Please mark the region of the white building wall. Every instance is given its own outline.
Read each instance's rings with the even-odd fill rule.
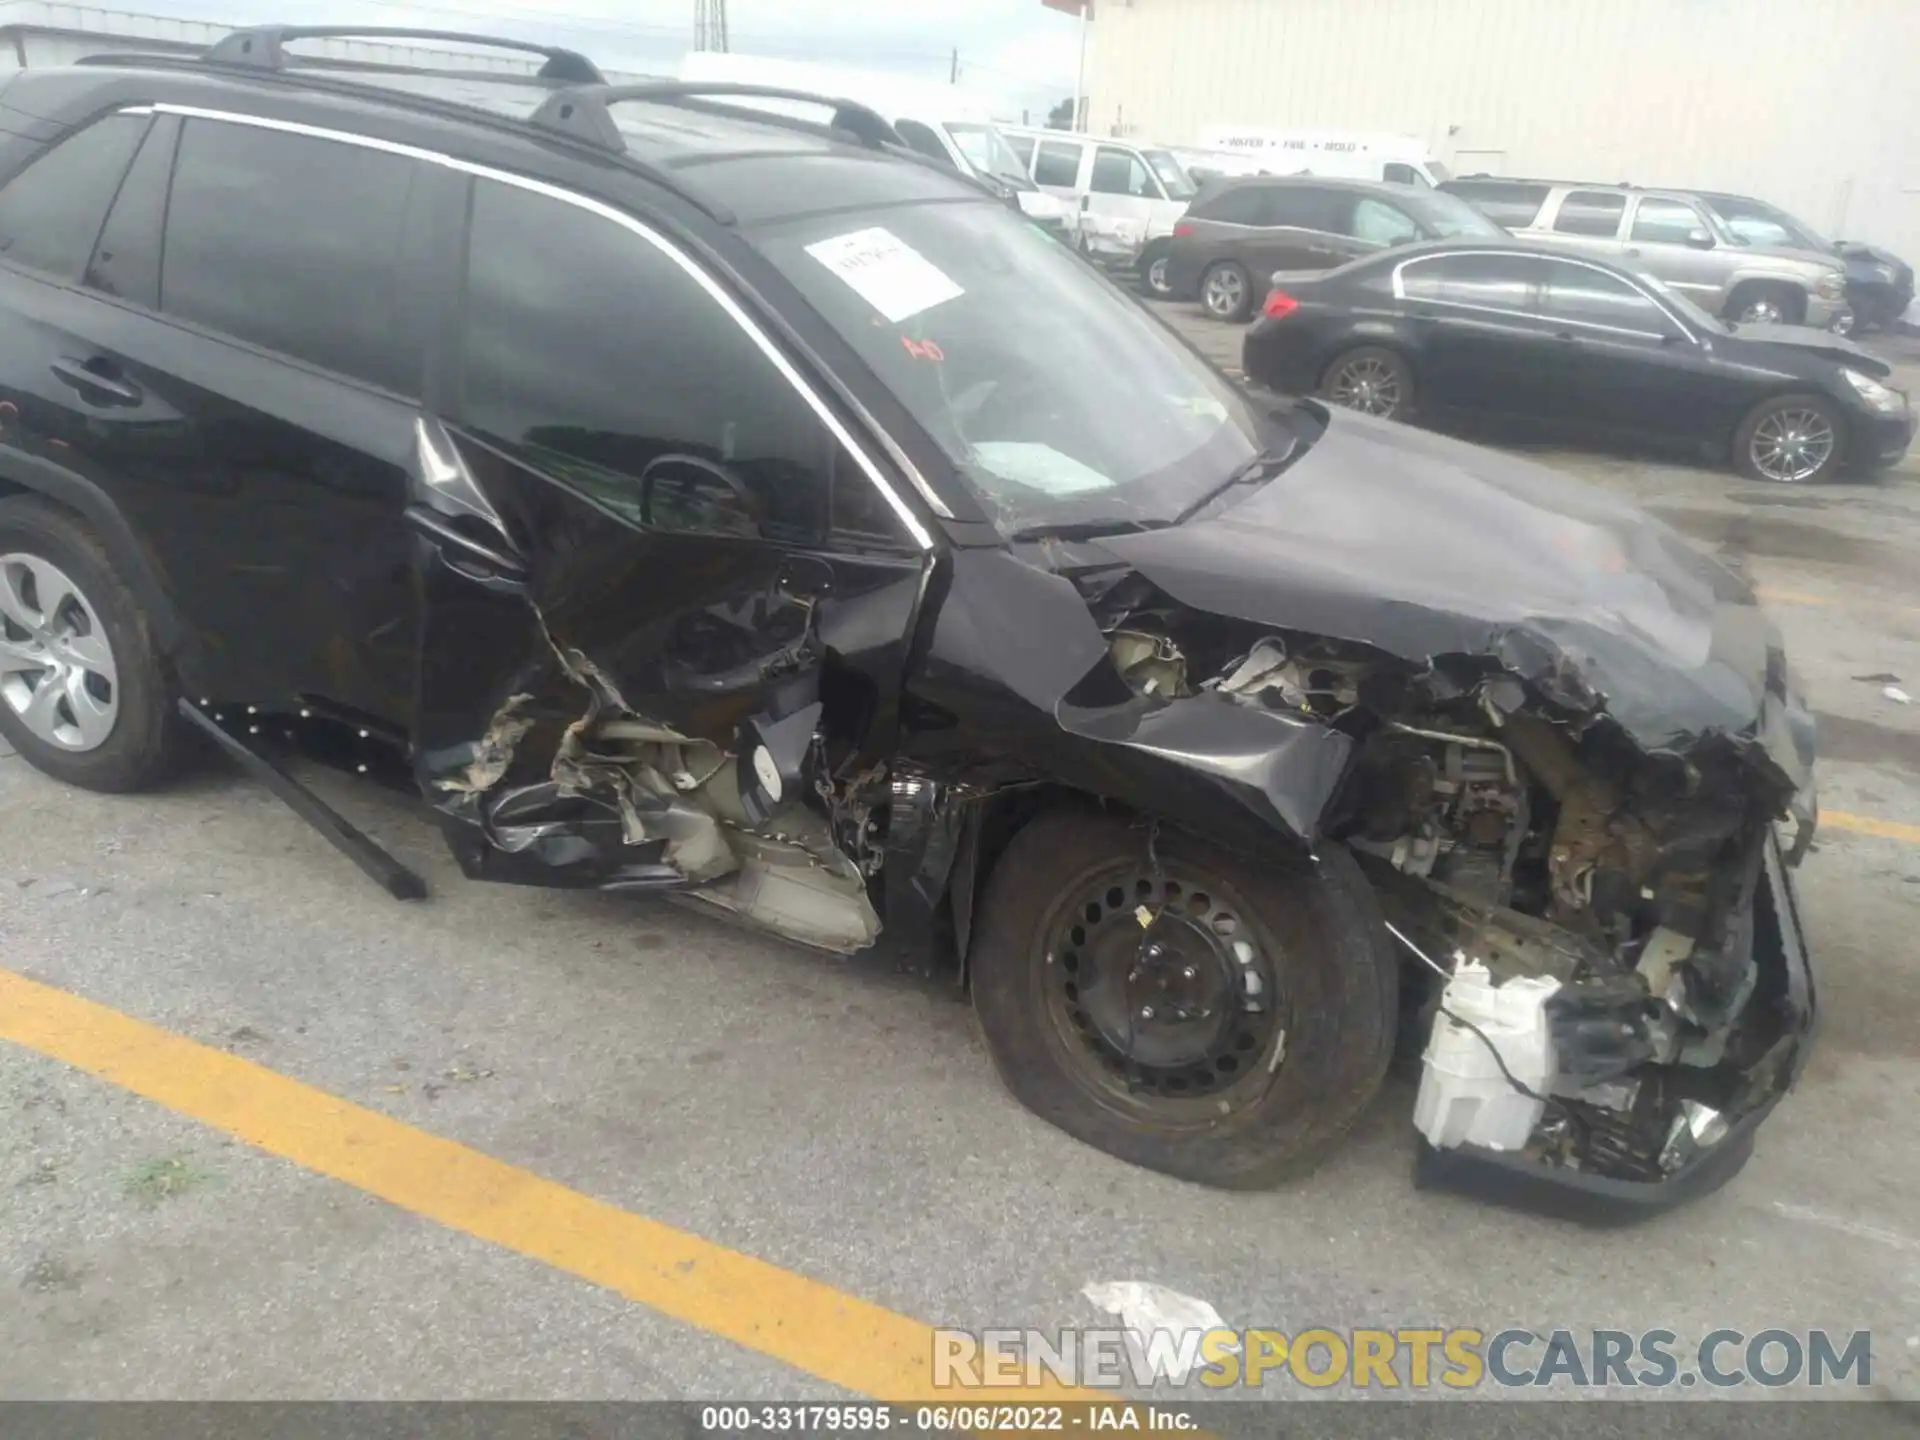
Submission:
[[[1089,128],[1187,144],[1213,124],[1399,131],[1417,135],[1456,170],[1721,189],[1754,194],[1784,206],[1838,238],[1873,241],[1920,261],[1920,0],[1101,0],[1092,28]]]

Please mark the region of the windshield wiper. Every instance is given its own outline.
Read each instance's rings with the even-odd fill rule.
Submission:
[[[1115,519],[1035,525],[1011,532],[1009,539],[1016,542],[1044,539],[1083,540],[1144,532],[1167,527],[1171,522],[1163,520]]]
[[[1265,483],[1292,461],[1300,447],[1298,441],[1290,439],[1284,447],[1264,449],[1235,469],[1219,484],[1192,501],[1175,516],[1172,523],[1177,525],[1186,522],[1233,488],[1248,483]]]

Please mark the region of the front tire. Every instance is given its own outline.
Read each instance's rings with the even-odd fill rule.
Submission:
[[[1830,477],[1842,465],[1845,449],[1845,423],[1836,406],[1815,394],[1791,394],[1770,398],[1752,409],[1736,430],[1731,452],[1736,468],[1750,478],[1783,484],[1814,483]]]
[[[0,733],[24,759],[46,774],[82,788],[113,793],[146,789],[174,773],[182,751],[182,725],[175,713],[164,666],[140,603],[116,572],[98,536],[78,517],[35,496],[0,499]]]
[[[1322,373],[1319,394],[1331,403],[1380,418],[1405,420],[1410,415],[1414,397],[1414,379],[1408,363],[1396,352],[1379,346],[1361,346],[1338,354]]]
[[[1253,306],[1253,290],[1251,278],[1246,269],[1235,261],[1217,262],[1207,268],[1201,279],[1200,296],[1202,307],[1215,319],[1228,323],[1239,323],[1247,318]]]
[[[1751,282],[1737,288],[1728,301],[1723,317],[1738,323],[1759,325],[1774,324],[1794,325],[1802,322],[1806,312],[1806,295],[1792,285],[1758,282]]]
[[[1317,862],[1302,853],[1253,859],[1164,827],[1151,841],[1146,826],[1090,810],[1064,809],[1040,816],[1017,834],[992,870],[972,951],[973,1001],[997,1070],[1018,1100],[1069,1135],[1132,1163],[1204,1184],[1233,1189],[1268,1188],[1313,1166],[1362,1113],[1384,1078],[1395,1042],[1399,976],[1371,888],[1345,848],[1325,842]]]

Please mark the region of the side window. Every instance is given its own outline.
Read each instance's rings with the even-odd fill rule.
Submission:
[[[1419,238],[1420,230],[1416,223],[1404,212],[1371,196],[1362,196],[1356,201],[1350,224],[1350,233],[1354,238],[1385,247],[1400,245]]]
[[[830,513],[837,525],[864,533],[898,534],[880,496],[799,394],[744,331],[670,254],[620,224],[570,204],[498,182],[476,180],[469,254],[462,392],[465,423],[633,523],[663,530],[813,543],[823,537]]]
[[[1627,199],[1622,195],[1597,191],[1570,191],[1563,198],[1552,228],[1557,233],[1609,238],[1616,237]]]
[[[1533,224],[1550,189],[1547,185],[1521,182],[1473,181],[1458,183],[1445,187],[1491,219],[1511,229],[1528,227]]]
[[[1630,231],[1630,238],[1635,241],[1652,243],[1685,244],[1696,234],[1711,239],[1706,221],[1692,207],[1681,201],[1648,197],[1639,200]]]
[[[193,120],[183,127],[168,208],[163,257],[161,307],[164,312],[340,373],[410,394],[419,389],[420,339],[401,323],[400,250],[408,197],[418,165],[410,159],[343,142],[291,135],[235,123]]]
[[[1383,179],[1387,182],[1431,189],[1431,184],[1422,173],[1410,165],[1398,162],[1387,162],[1383,170]]]
[[[1188,212],[1195,218],[1256,227],[1265,222],[1267,207],[1265,203],[1266,191],[1258,185],[1242,185],[1229,188],[1203,200]]]
[[[112,115],[68,136],[38,156],[0,190],[0,258],[66,279],[80,279],[122,178],[151,120],[148,116]]]
[[[1530,256],[1507,254],[1445,255],[1408,262],[1400,271],[1402,288],[1407,298],[1526,314],[1537,311],[1547,264]]]
[[[1672,327],[1666,314],[1649,296],[1617,277],[1586,266],[1557,262],[1548,262],[1543,310],[1553,318],[1657,335],[1667,334]]]
[[[1158,198],[1158,190],[1144,163],[1131,152],[1101,145],[1096,151],[1089,187],[1092,192],[1141,198]]]
[[[83,281],[90,288],[152,308],[158,307],[162,237],[175,145],[182,124],[177,116],[158,116],[150,127],[109,211]]]
[[[1268,197],[1269,224],[1305,229],[1328,234],[1343,234],[1351,207],[1351,192],[1306,183],[1272,187]]]
[[[1033,137],[1003,132],[1006,141],[1023,165],[1031,169],[1033,162],[1036,142]]]
[[[894,121],[894,128],[911,149],[950,168],[954,168],[953,159],[932,129],[924,123],[909,119],[902,119]]]
[[[1038,144],[1033,169],[1033,177],[1037,184],[1068,188],[1077,187],[1081,156],[1081,148],[1078,144],[1052,141],[1043,141]]]

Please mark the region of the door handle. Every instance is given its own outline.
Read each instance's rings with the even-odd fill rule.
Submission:
[[[519,560],[464,533],[450,520],[424,505],[414,504],[406,509],[404,518],[411,527],[430,542],[448,566],[468,578],[483,582],[500,582],[509,587],[521,586],[527,577],[525,567]]]
[[[143,393],[139,387],[119,376],[112,362],[100,356],[85,362],[63,357],[53,362],[50,367],[54,375],[72,388],[104,405],[136,406],[143,402]]]
[[[1636,247],[1627,247],[1624,252],[1628,257],[1641,257],[1642,251]]]
[[[1579,343],[1582,337],[1572,331],[1560,331],[1555,333],[1554,338],[1558,341],[1573,344]]]

